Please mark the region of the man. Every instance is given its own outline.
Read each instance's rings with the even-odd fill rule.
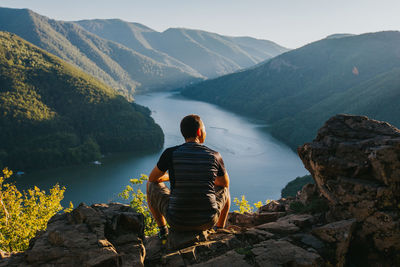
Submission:
[[[204,124],[198,115],[191,114],[183,118],[180,125],[181,132],[185,140],[184,144],[166,149],[162,154],[157,164],[151,172],[147,186],[147,199],[150,210],[160,230],[159,237],[164,239],[168,233],[167,221],[171,228],[181,231],[193,231],[209,229],[213,227],[224,228],[230,206],[229,183],[229,177],[220,154],[203,145],[206,137],[206,132]],[[162,182],[170,181],[170,189]]]

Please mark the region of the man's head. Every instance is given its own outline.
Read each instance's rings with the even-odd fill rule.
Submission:
[[[204,143],[205,137],[206,137],[206,133],[204,124],[199,116],[194,114],[192,114],[184,117],[181,122],[180,125],[181,132],[186,141],[197,141],[200,143]]]

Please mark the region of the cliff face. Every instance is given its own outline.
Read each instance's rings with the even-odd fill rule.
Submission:
[[[315,179],[316,185],[308,184],[293,198],[272,201],[254,213],[230,213],[227,229],[197,233],[170,233],[167,245],[163,247],[157,237],[143,237],[143,216],[124,204],[95,204],[90,207],[83,204],[68,214],[56,215],[51,219],[45,232],[40,233],[31,241],[29,249],[25,252],[9,254],[0,251],[0,266],[178,266],[377,266],[400,266],[400,131],[389,124],[358,116],[339,115],[330,119],[319,131],[315,140],[299,148],[298,152],[306,167]]]
[[[304,145],[297,150],[305,166],[313,176],[322,195],[329,200],[330,209],[327,215],[327,220],[356,219],[357,225],[351,245],[351,254],[358,259],[360,263],[364,264],[376,262],[387,262],[389,266],[400,265],[400,259],[400,169],[400,130],[387,123],[373,120],[361,116],[337,115],[326,122],[324,126],[320,129],[316,138],[313,142]]]

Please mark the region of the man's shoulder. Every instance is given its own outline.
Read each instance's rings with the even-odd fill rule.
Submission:
[[[217,150],[212,149],[209,147],[205,145],[201,145],[204,149],[210,151],[212,153],[220,153],[216,151]]]
[[[193,143],[182,143],[184,144],[174,146],[169,148],[165,149],[164,153],[171,153],[171,154],[175,151],[185,152],[190,151],[202,151],[202,153],[206,153],[212,155],[217,158],[221,158],[221,154],[217,151],[213,149],[212,149],[207,146],[203,144]]]
[[[205,145],[201,145],[203,149],[209,153],[210,154],[211,154],[218,159],[218,158],[222,158],[221,154],[217,151],[208,147]]]
[[[180,147],[183,145],[177,145],[175,146],[169,147],[164,150],[162,154],[171,154]]]

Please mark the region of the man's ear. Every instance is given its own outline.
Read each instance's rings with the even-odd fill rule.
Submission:
[[[196,133],[199,138],[202,134],[201,129],[201,128],[198,128],[198,129]]]

